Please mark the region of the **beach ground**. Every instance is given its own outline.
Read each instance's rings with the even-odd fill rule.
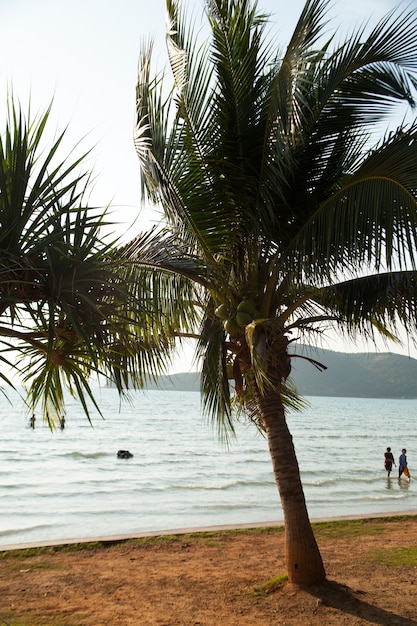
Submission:
[[[17,626],[243,626],[321,626],[350,625],[417,626],[417,515],[313,524],[328,576],[326,583],[308,589],[295,589],[287,583],[279,585],[270,580],[285,573],[283,554],[283,528],[267,528],[221,532],[204,532],[115,542],[80,544],[65,547],[0,552],[0,626]]]

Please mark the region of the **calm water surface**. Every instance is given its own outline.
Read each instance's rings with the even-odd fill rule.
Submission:
[[[65,429],[51,432],[38,416],[34,431],[29,426],[28,416],[21,401],[15,398],[12,405],[0,396],[0,545],[142,532],[214,525],[283,521],[266,442],[252,424],[238,423],[236,439],[228,449],[218,440],[217,432],[202,415],[199,392],[153,391],[133,393],[131,404],[120,405],[117,393],[110,388],[96,391],[105,420],[94,415],[92,428],[76,403],[69,401]],[[407,447],[410,472],[417,474],[417,401],[310,397],[310,407],[301,413],[290,414],[288,420],[296,447],[310,518],[416,510],[416,483],[398,482],[395,471],[388,482],[383,467],[383,451],[390,445],[397,461],[402,447]],[[134,455],[130,460],[117,460],[117,449],[129,449]]]

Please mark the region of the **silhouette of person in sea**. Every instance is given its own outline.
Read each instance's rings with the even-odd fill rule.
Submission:
[[[65,426],[65,418],[63,415],[60,420],[60,426],[61,430],[64,430]]]
[[[391,469],[392,471],[392,464],[396,465],[395,463],[393,454],[390,447],[387,447],[386,451],[384,454],[384,465],[387,472],[387,477],[390,477]]]
[[[117,454],[117,458],[122,459],[128,459],[133,457],[133,454],[128,450],[118,450]]]
[[[35,427],[36,418],[34,414],[33,414],[31,418],[30,419],[30,426],[33,430]]]
[[[406,451],[407,453],[406,448],[402,449],[402,453],[399,458],[399,477],[400,479],[402,475],[404,472],[407,476],[408,472],[407,460]]]

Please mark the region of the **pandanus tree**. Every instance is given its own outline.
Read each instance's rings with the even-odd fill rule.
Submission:
[[[172,324],[187,327],[187,310],[193,312],[186,304],[173,310],[171,299],[164,298],[164,293],[178,291],[178,299],[188,293],[182,277],[171,274],[153,285],[151,276],[138,283],[132,271],[129,249],[111,236],[112,227],[103,210],[87,206],[91,175],[86,166],[86,154],[77,157],[72,153],[62,160],[60,156],[65,132],[47,144],[51,108],[33,118],[29,109],[26,115],[11,94],[8,103],[8,115],[4,131],[0,137],[0,342],[1,380],[8,387],[18,377],[25,387],[28,411],[33,412],[38,407],[52,428],[65,409],[65,390],[79,399],[89,417],[93,406],[100,411],[90,385],[93,374],[113,383],[121,392],[130,384],[142,384],[144,375],[157,376],[169,362]],[[143,235],[135,244],[144,246],[150,235]]]
[[[396,338],[402,325],[412,334],[417,320],[416,252],[417,228],[417,122],[376,138],[373,133],[400,102],[413,106],[417,66],[416,13],[395,11],[387,15],[373,29],[359,28],[340,43],[326,35],[328,0],[307,0],[287,48],[281,53],[265,31],[270,21],[251,0],[205,0],[209,37],[202,43],[178,1],[167,0],[167,50],[172,79],[168,86],[165,74],[152,70],[152,45],[144,45],[140,55],[136,100],[135,144],[140,162],[144,198],[162,207],[171,240],[147,241],[161,251],[160,263],[148,264],[137,247],[137,272],[142,265],[156,276],[171,272],[184,276],[195,287],[195,302],[202,320],[196,332],[196,354],[202,361],[201,387],[204,407],[221,428],[232,429],[236,410],[245,411],[266,434],[283,511],[286,531],[286,563],[290,582],[307,585],[325,579],[325,569],[309,520],[296,454],[286,420],[287,404],[298,400],[291,382],[292,340],[300,338],[315,345],[318,335],[332,326],[347,337]]]

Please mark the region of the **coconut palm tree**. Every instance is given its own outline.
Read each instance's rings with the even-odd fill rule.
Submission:
[[[291,383],[291,342],[301,337],[312,344],[331,326],[347,337],[395,339],[402,324],[411,335],[416,329],[417,153],[417,122],[375,139],[374,133],[400,102],[414,105],[417,76],[416,12],[391,12],[369,31],[361,27],[339,44],[332,35],[324,39],[328,0],[307,0],[286,50],[282,54],[265,33],[269,21],[251,0],[208,0],[204,3],[211,37],[202,43],[176,0],[166,0],[169,23],[166,42],[173,83],[168,90],[163,74],[152,74],[150,45],[142,47],[136,96],[137,119],[134,139],[140,162],[144,197],[163,208],[174,246],[162,241],[164,261],[152,269],[158,276],[169,270],[185,276],[195,287],[195,300],[201,315],[196,352],[202,360],[201,385],[205,408],[221,428],[232,429],[236,411],[246,411],[267,437],[286,527],[286,562],[290,582],[307,585],[325,579],[322,559],[310,524],[295,451],[286,420],[287,403],[297,405],[297,395]],[[141,264],[139,245],[136,252],[139,272]]]
[[[129,385],[141,385],[145,374],[154,378],[169,363],[170,345],[174,340],[168,332],[174,323],[187,327],[186,305],[173,309],[171,300],[166,300],[149,276],[137,284],[130,270],[130,260],[125,248],[102,231],[111,228],[105,211],[88,207],[87,197],[91,175],[84,167],[85,155],[60,160],[58,156],[64,137],[64,132],[47,149],[45,133],[51,109],[33,119],[29,110],[27,118],[11,94],[8,103],[8,116],[4,133],[0,137],[0,340],[3,383],[12,384],[16,374],[26,387],[28,411],[33,413],[39,403],[44,417],[52,428],[65,410],[65,389],[80,400],[89,417],[88,399],[99,410],[90,386],[91,375],[96,374],[114,383],[121,392]],[[159,282],[172,295],[184,280],[172,274]],[[152,238],[151,232],[138,240],[142,246]],[[181,286],[178,297],[188,291]],[[151,308],[157,318],[149,315]]]

